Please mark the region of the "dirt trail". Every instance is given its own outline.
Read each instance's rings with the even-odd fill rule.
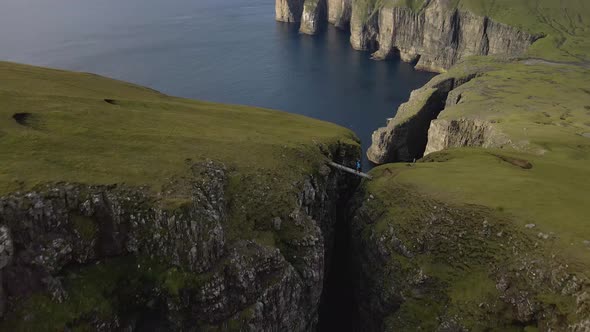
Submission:
[[[566,62],[550,61],[542,59],[536,58],[531,58],[529,59],[521,60],[520,63],[522,63],[526,65],[540,65],[538,64],[545,65],[553,65],[551,66],[564,65],[579,66],[581,67],[590,69],[590,62],[586,61],[582,62]]]

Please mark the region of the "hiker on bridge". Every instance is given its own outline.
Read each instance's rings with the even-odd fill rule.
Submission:
[[[329,165],[341,171],[342,171],[361,177],[371,180],[372,176],[368,174],[362,173],[362,167],[361,160],[357,160],[356,165],[356,169],[354,168],[344,166],[331,161],[328,161],[328,165]]]

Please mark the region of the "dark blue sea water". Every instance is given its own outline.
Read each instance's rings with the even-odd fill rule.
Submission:
[[[369,54],[355,51],[349,46],[349,34],[329,26],[318,36],[312,37],[298,34],[298,26],[274,22],[274,0],[0,0],[0,59],[79,71],[92,72],[147,86],[172,95],[228,103],[245,104],[283,110],[337,123],[353,130],[362,138],[364,148],[369,146],[372,131],[385,123],[385,119],[393,116],[399,104],[407,99],[411,91],[427,82],[433,75],[416,71],[409,65],[398,61],[376,62],[369,59]]]

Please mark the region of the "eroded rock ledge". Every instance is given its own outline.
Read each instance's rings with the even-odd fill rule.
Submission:
[[[442,76],[436,77],[423,88],[413,91],[408,102],[401,105],[395,117],[389,120],[386,127],[379,128],[373,133],[372,144],[367,152],[368,159],[377,164],[418,160],[426,154],[442,150],[450,147],[473,146],[500,146],[507,143],[507,139],[493,128],[492,124],[485,120],[471,119],[460,119],[451,121],[443,120],[435,120],[444,109],[460,101],[460,94],[453,93],[456,89],[477,77],[477,73],[470,73],[460,77],[448,77]]]
[[[301,22],[301,33],[315,34],[321,22],[328,21],[338,27],[344,28],[350,25],[351,43],[356,50],[374,51],[373,58],[382,59],[399,56],[403,61],[415,63],[418,69],[436,72],[444,72],[465,57],[475,55],[492,55],[513,57],[524,54],[530,45],[540,37],[501,23],[496,22],[492,19],[454,8],[452,2],[447,0],[434,0],[426,1],[421,10],[415,11],[407,7],[386,5],[377,6],[374,1],[347,0],[276,0],[276,20],[287,22]]]

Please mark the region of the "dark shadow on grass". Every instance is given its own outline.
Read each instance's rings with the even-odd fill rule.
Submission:
[[[528,170],[533,168],[533,164],[526,160],[515,158],[510,157],[497,154],[490,154],[501,160],[505,162],[509,163],[514,166],[520,167],[520,168]]]
[[[32,116],[32,114],[30,113],[14,113],[12,117],[18,124],[29,127],[31,125],[30,120]]]

